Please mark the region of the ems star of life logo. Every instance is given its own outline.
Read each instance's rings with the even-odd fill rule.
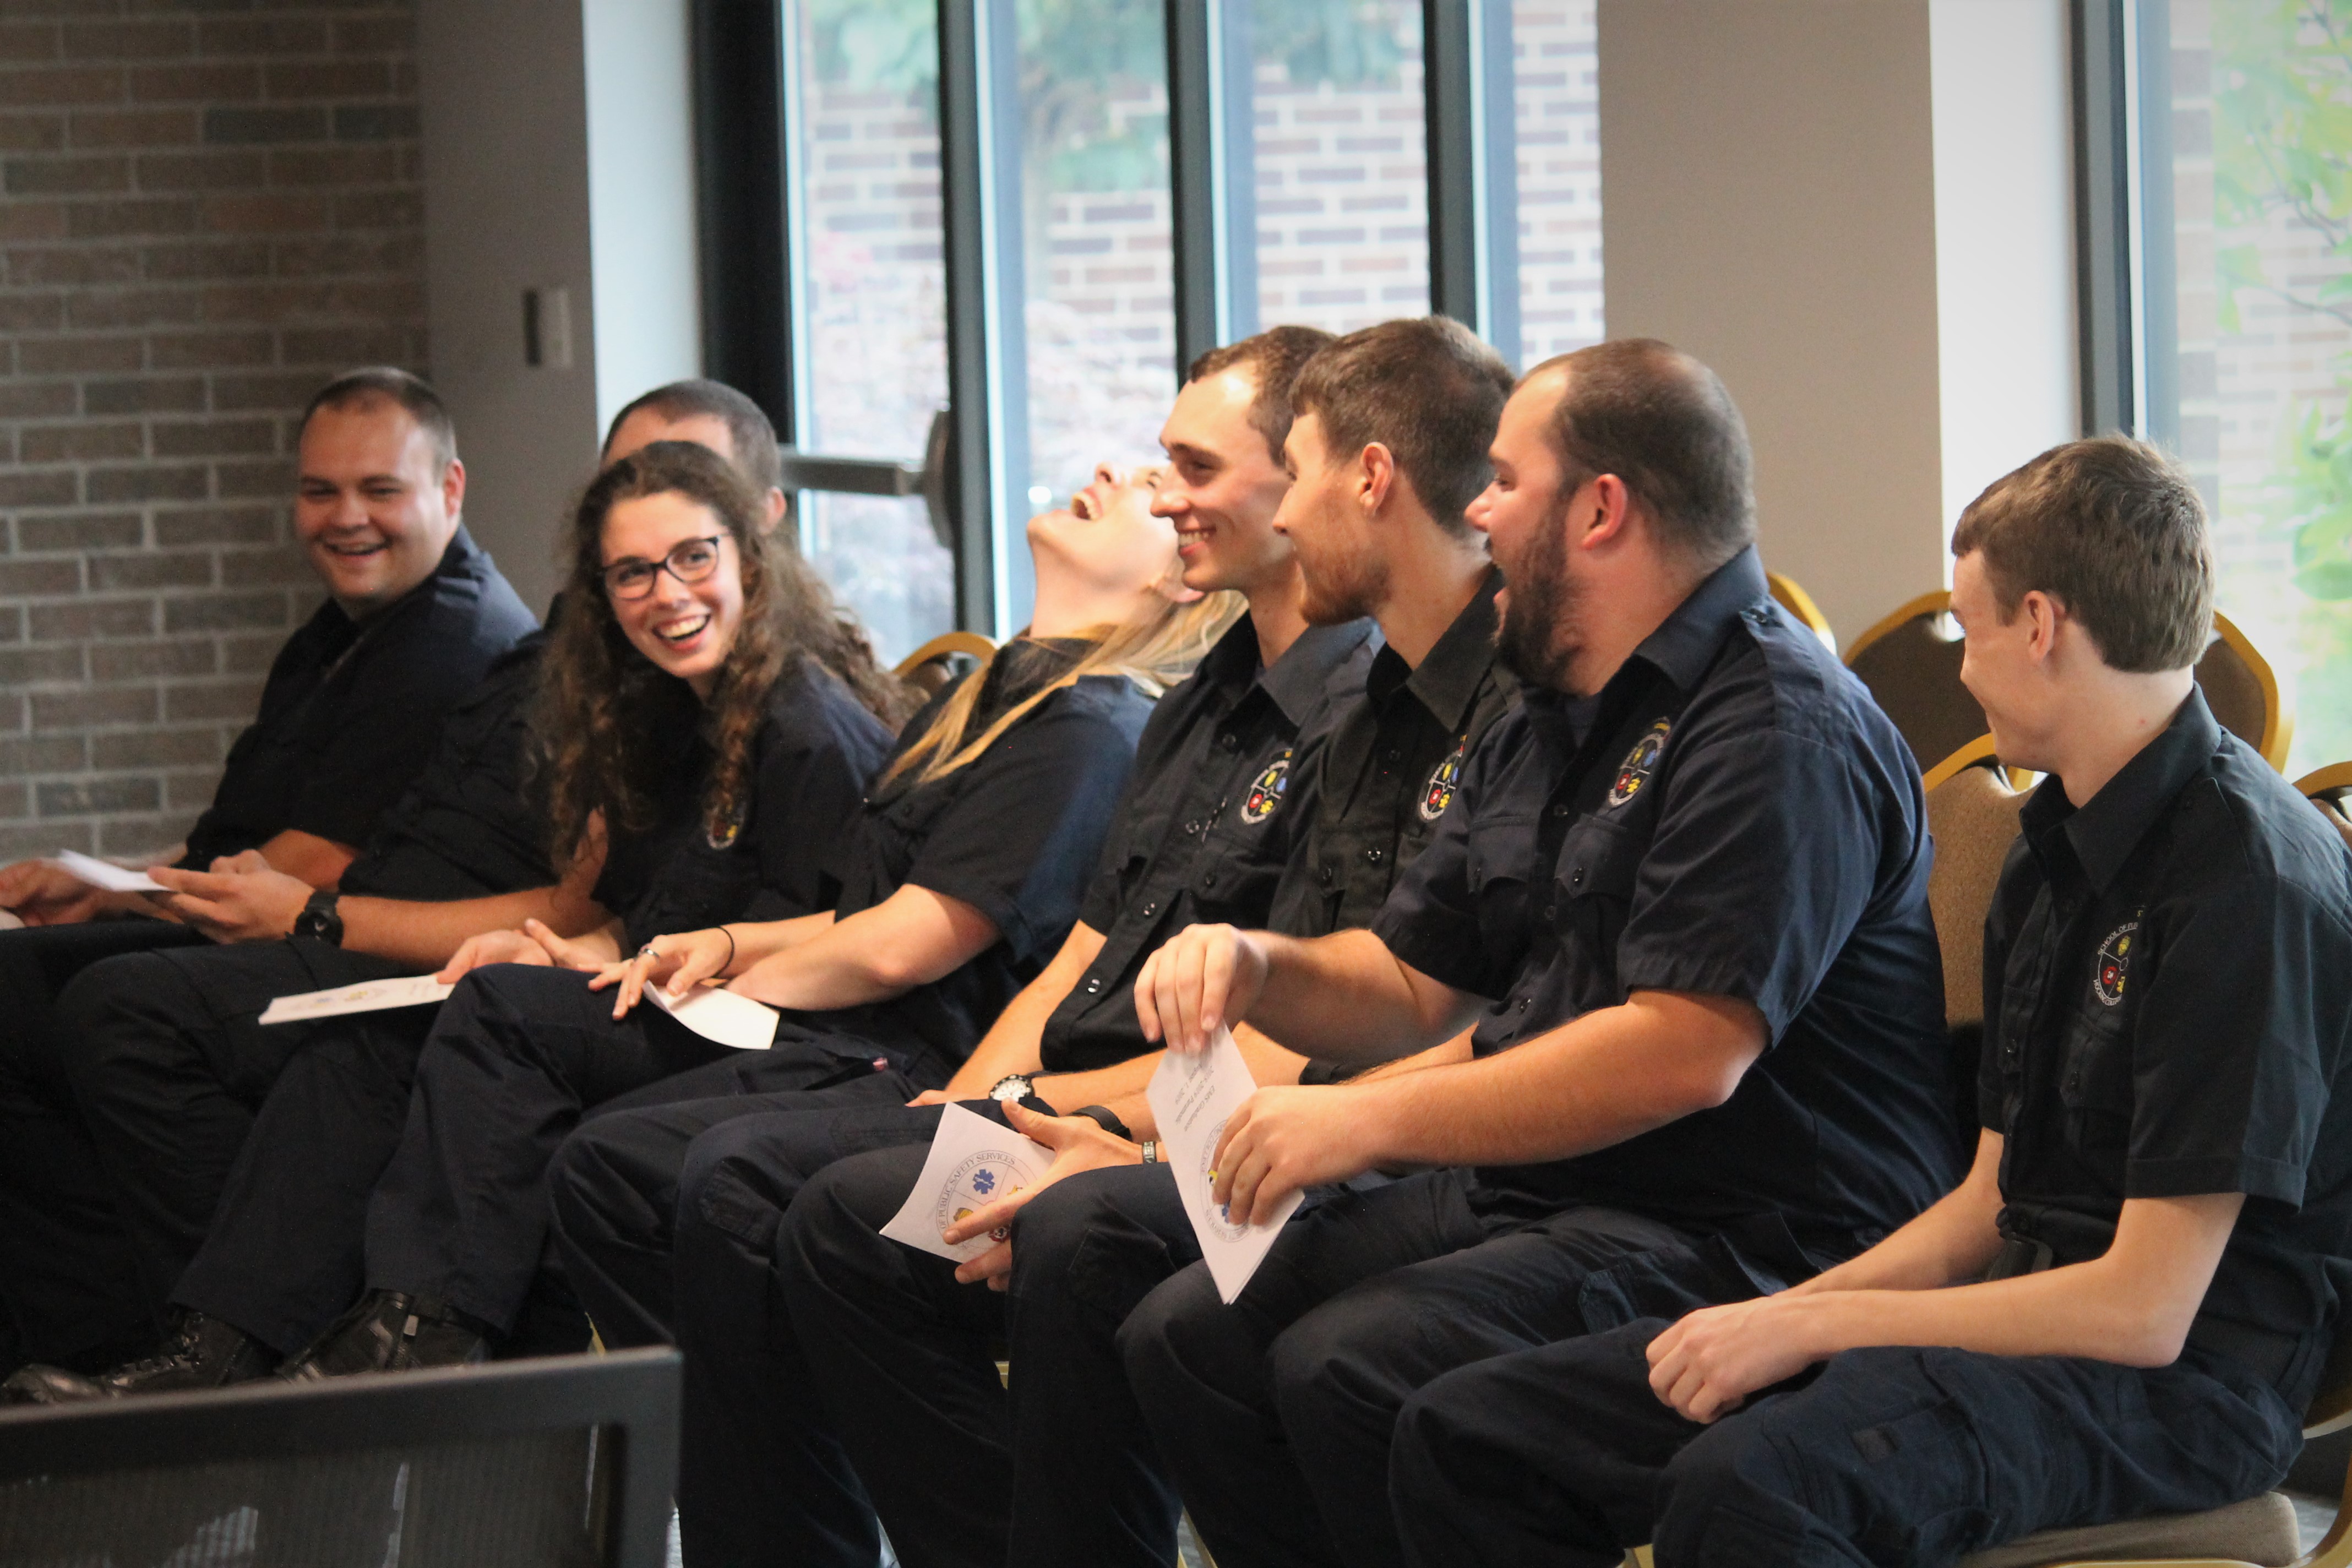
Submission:
[[[1420,816],[1425,822],[1434,822],[1444,814],[1453,800],[1466,754],[1467,734],[1460,739],[1455,749],[1438,763],[1427,782],[1418,807]]]
[[[2104,941],[2095,961],[2094,989],[2099,1002],[2109,1008],[2118,1005],[2123,999],[2127,979],[2129,960],[2138,922],[2136,919],[2121,925]]]
[[[935,1221],[940,1233],[986,1205],[1024,1187],[1032,1176],[1027,1165],[1007,1152],[989,1150],[968,1156],[943,1184],[935,1209]]]
[[[1281,804],[1287,786],[1287,777],[1293,756],[1292,749],[1286,748],[1253,782],[1245,797],[1242,811],[1242,821],[1253,826],[1262,823],[1273,815]]]
[[[1655,722],[1640,739],[1623,760],[1607,798],[1608,807],[1620,807],[1635,798],[1652,773],[1671,730],[1671,721],[1662,720]]]

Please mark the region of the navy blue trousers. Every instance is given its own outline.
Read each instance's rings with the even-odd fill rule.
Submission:
[[[1626,1546],[1651,1541],[1660,1568],[1932,1568],[2037,1530],[2217,1507],[2263,1491],[2284,1477],[2301,1444],[2300,1419],[2266,1382],[2195,1352],[2165,1369],[2141,1370],[2074,1357],[2001,1358],[1948,1349],[1881,1348],[1849,1352],[1707,1427],[1681,1419],[1649,1389],[1645,1347],[1666,1324],[1661,1318],[1463,1367],[1432,1381],[1409,1398],[1398,1421],[1390,1474],[1394,1522],[1412,1568],[1614,1567]]]

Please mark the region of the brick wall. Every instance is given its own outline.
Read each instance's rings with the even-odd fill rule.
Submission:
[[[357,362],[425,366],[421,195],[409,5],[254,5],[251,0],[0,0],[0,860],[65,847],[130,855],[173,844],[210,796],[227,743],[252,711],[273,650],[319,597],[289,537],[294,416],[321,380]]]

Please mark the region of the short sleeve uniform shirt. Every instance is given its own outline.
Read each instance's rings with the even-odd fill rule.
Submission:
[[[535,632],[495,662],[478,689],[449,715],[425,770],[381,822],[365,852],[346,870],[339,885],[345,893],[417,900],[456,900],[547,886],[558,879],[550,861],[545,821],[526,799],[524,773],[530,753],[530,720],[545,634]]]
[[[288,639],[272,664],[257,719],[234,742],[213,802],[190,832],[184,866],[202,868],[215,858],[258,847],[283,831],[299,831],[353,847],[366,845],[380,818],[425,767],[447,714],[473,693],[494,659],[521,640],[537,624],[491,561],[459,527],[433,574],[402,598],[359,624],[330,600]]]
[[[1490,1056],[1644,988],[1739,997],[1760,1010],[1770,1043],[1725,1104],[1572,1160],[1477,1171],[1480,1200],[1534,1209],[1597,1202],[1706,1229],[1777,1215],[1817,1263],[1872,1244],[1946,1192],[1959,1173],[1937,947],[1926,898],[1931,855],[1923,795],[1909,751],[1859,683],[1771,601],[1752,549],[1706,579],[1591,700],[1528,689],[1465,764],[1454,805],[1372,926],[1399,959],[1450,985],[1493,1000],[1473,1035],[1476,1053]]]
[[[769,694],[766,715],[755,739],[751,788],[733,820],[715,828],[707,817],[705,795],[712,756],[699,731],[700,710],[689,698],[663,724],[656,742],[679,759],[658,796],[656,824],[642,833],[614,833],[594,897],[623,920],[630,951],[661,934],[700,929],[732,921],[788,919],[830,908],[832,891],[823,875],[825,858],[858,817],[863,793],[891,743],[888,731],[828,669],[807,658],[781,676]]]
[[[1984,1125],[2003,1135],[2003,1233],[2047,1247],[2051,1263],[2084,1262],[2107,1250],[2125,1200],[2233,1192],[2247,1197],[2189,1339],[2270,1380],[2296,1409],[2309,1398],[2352,1279],[2352,861],[2335,828],[2254,752],[2216,724],[2200,693],[2193,692],[2169,725],[2079,809],[2053,777],[2029,799],[1986,926],[1987,1035],[1979,1087]]]
[[[1309,777],[1332,714],[1360,690],[1376,637],[1369,620],[1304,631],[1269,670],[1261,667],[1256,628],[1245,615],[1204,658],[1193,675],[1161,697],[1142,732],[1133,769],[1078,918],[1105,937],[1102,951],[1044,1026],[1040,1049],[1045,1071],[1085,1071],[1130,1058],[1153,1048],[1142,1034],[1131,993],[1143,963],[1171,934],[1194,922],[1264,925],[1299,826],[1315,811]]]
[[[1123,677],[1088,676],[1048,694],[971,763],[929,782],[915,782],[920,767],[874,787],[828,868],[843,918],[881,903],[905,885],[919,886],[973,906],[991,921],[999,940],[949,975],[885,1002],[832,1012],[787,1015],[788,1025],[862,1055],[929,1055],[940,1065],[961,1062],[1003,1007],[1058,949],[1077,917],[1153,702]],[[984,687],[966,734],[976,738],[990,721],[1067,671],[1086,645],[1022,640],[1008,645],[987,667]],[[961,682],[944,691],[906,728],[902,750],[935,722]]]
[[[1365,677],[1362,698],[1340,715],[1318,761],[1314,780],[1315,813],[1297,842],[1296,859],[1277,896],[1270,927],[1288,934],[1311,937],[1369,924],[1403,870],[1427,845],[1455,792],[1465,761],[1512,701],[1517,684],[1496,662],[1495,596],[1502,580],[1491,570],[1478,591],[1418,666],[1409,666],[1391,647],[1381,647]]]

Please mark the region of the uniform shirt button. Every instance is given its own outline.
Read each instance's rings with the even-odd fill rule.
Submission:
[[[1230,731],[1220,734],[1219,745],[1228,752],[1237,750],[1239,743],[1237,735]]]
[[[1365,848],[1364,857],[1368,863],[1378,865],[1386,858],[1386,850],[1378,845]]]
[[[1523,1014],[1529,1010],[1531,999],[1527,997],[1521,997],[1517,1003],[1517,1011]]]
[[[1197,818],[1187,822],[1184,830],[1188,836],[1198,836],[1202,830],[1202,822]]]
[[[1331,867],[1327,865],[1319,868],[1319,879],[1322,884],[1327,887],[1330,886],[1334,879],[1334,872]]]
[[[1580,866],[1572,870],[1570,880],[1570,885],[1572,889],[1580,889],[1585,879],[1585,868]]]
[[[1158,911],[1160,907],[1157,901],[1146,902],[1141,910],[1142,917],[1148,919],[1154,917]]]
[[[1401,760],[1401,749],[1396,747],[1391,747],[1384,752],[1384,760],[1391,763],[1394,763]]]
[[[1218,881],[1217,874],[1213,871],[1203,874],[1202,884],[1204,889],[1213,889]]]
[[[1555,817],[1563,818],[1571,815],[1572,808],[1570,805],[1564,803],[1555,805],[1552,808],[1552,814]]]
[[[1557,919],[1557,904],[1547,904],[1542,912],[1544,920],[1549,922]]]
[[[1104,987],[1104,982],[1097,976],[1090,976],[1085,983],[1084,989],[1087,994],[1091,995],[1099,994]]]

